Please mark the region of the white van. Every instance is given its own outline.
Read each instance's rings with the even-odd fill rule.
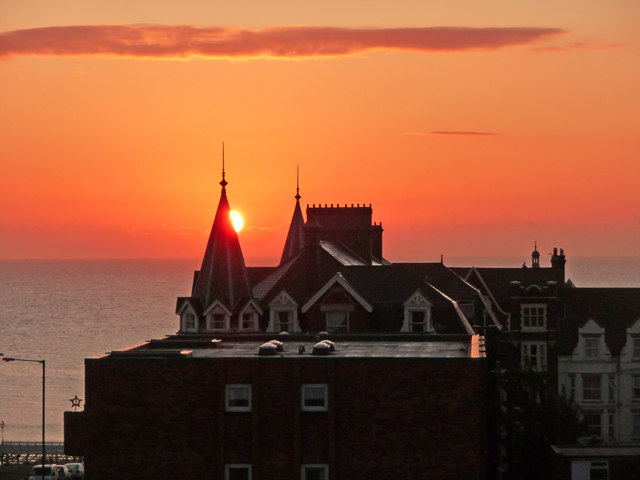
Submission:
[[[31,480],[58,480],[58,469],[62,468],[65,474],[65,478],[69,478],[69,471],[67,467],[63,465],[51,464],[45,464],[44,467],[40,464],[41,465],[34,465],[31,470],[28,479]]]

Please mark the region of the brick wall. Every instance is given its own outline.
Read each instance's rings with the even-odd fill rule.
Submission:
[[[224,465],[230,463],[250,463],[253,468],[253,479],[299,479],[301,463],[328,463],[330,479],[478,479],[485,478],[486,458],[486,365],[483,359],[360,358],[329,357],[317,358],[308,356],[303,358],[129,359],[106,358],[86,361],[86,406],[80,427],[67,430],[66,442],[86,457],[87,479],[159,478],[166,475],[181,479],[224,478]],[[300,387],[302,383],[327,383],[329,396],[327,412],[301,412]],[[225,385],[230,383],[252,384],[252,411],[244,413],[224,412]]]

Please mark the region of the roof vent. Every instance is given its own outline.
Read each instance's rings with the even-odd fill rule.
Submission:
[[[268,342],[259,346],[258,355],[263,356],[271,356],[276,355],[277,351],[277,346],[270,342]]]
[[[335,350],[335,345],[333,341],[326,339],[325,339],[320,342],[320,343],[324,343],[328,345],[329,347],[330,352],[334,352]]]
[[[313,355],[324,356],[329,355],[330,351],[330,347],[327,343],[321,342],[317,342],[313,347],[312,353]]]
[[[283,350],[283,342],[281,341],[277,340],[273,339],[275,340],[271,340],[267,343],[273,344],[276,348],[277,353],[278,352],[282,352]]]

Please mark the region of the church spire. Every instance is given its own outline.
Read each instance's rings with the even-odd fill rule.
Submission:
[[[226,308],[235,313],[235,309],[244,304],[251,299],[251,295],[243,256],[237,233],[233,226],[230,214],[231,210],[228,201],[226,191],[227,182],[225,178],[224,155],[224,143],[223,146],[223,157],[221,189],[220,198],[200,270],[194,280],[192,292],[192,298],[198,299],[205,310],[216,301],[221,302]]]
[[[297,167],[296,195],[295,196],[296,202],[292,219],[286,239],[285,244],[281,258],[280,264],[284,263],[300,251],[301,251],[304,245],[304,220],[299,201],[301,197],[299,193],[299,164]]]

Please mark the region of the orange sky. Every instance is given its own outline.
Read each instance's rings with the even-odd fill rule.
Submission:
[[[640,27],[640,1],[572,1],[556,2],[372,0],[365,2],[283,0],[270,2],[148,1],[26,0],[0,0],[0,258],[201,257],[219,196],[221,142],[225,140],[229,202],[246,220],[240,239],[248,265],[279,258],[294,204],[296,164],[300,163],[302,203],[372,203],[375,221],[383,221],[386,258],[393,260],[479,255],[528,255],[535,239],[544,252],[558,245],[570,255],[640,255]]]

